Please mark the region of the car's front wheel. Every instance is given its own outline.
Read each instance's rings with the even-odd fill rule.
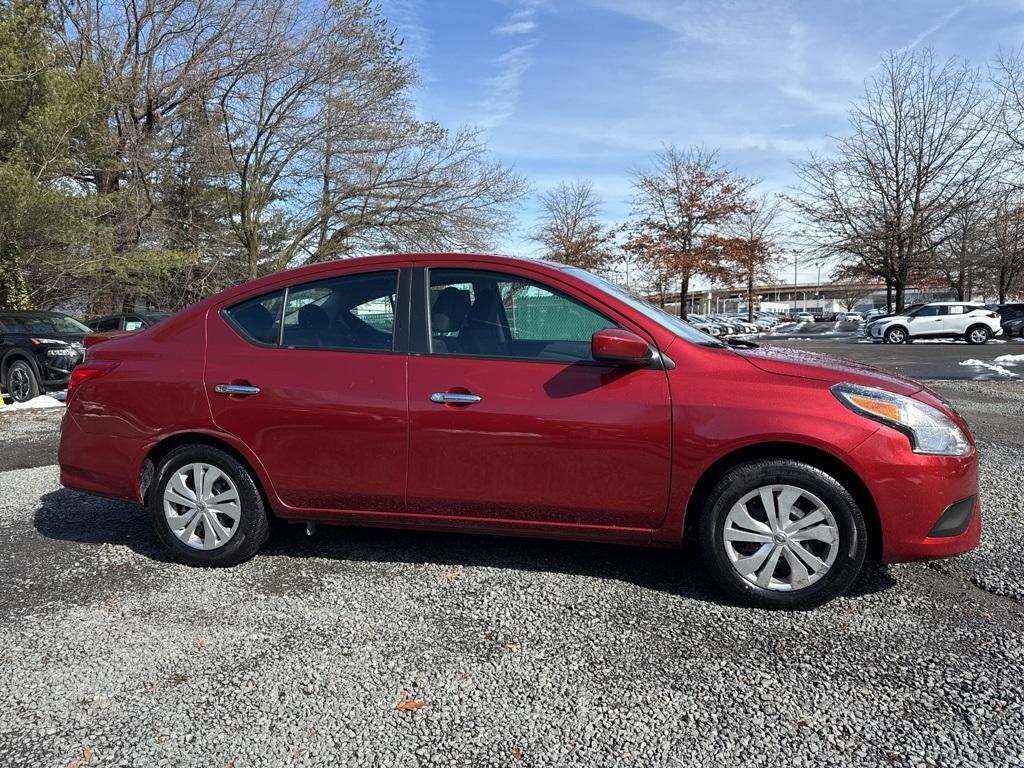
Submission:
[[[31,364],[24,360],[19,359],[12,362],[8,368],[4,387],[14,402],[27,402],[40,394],[40,385]]]
[[[698,528],[701,556],[721,587],[739,601],[762,608],[805,609],[818,606],[845,592],[858,576],[866,556],[867,536],[863,514],[847,489],[831,475],[814,466],[794,460],[759,460],[740,465],[725,473],[710,494]]]
[[[159,463],[149,501],[150,516],[159,538],[175,559],[193,566],[230,566],[249,558],[263,546],[269,535],[268,514],[261,495],[249,470],[231,454],[208,445],[186,445],[173,450]]]

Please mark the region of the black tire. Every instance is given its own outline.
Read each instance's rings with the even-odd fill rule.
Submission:
[[[222,567],[234,565],[251,557],[262,548],[269,536],[268,514],[262,496],[250,471],[232,455],[215,447],[203,445],[186,445],[173,450],[162,461],[156,471],[149,500],[149,511],[154,528],[161,542],[173,558],[188,565],[206,567]],[[173,533],[164,510],[164,493],[175,472],[186,465],[199,462],[211,465],[229,477],[237,490],[240,510],[237,528],[224,544],[215,549],[203,550],[189,546]]]
[[[895,344],[899,344],[908,341],[909,335],[905,328],[896,326],[886,330],[884,334],[884,339],[886,343]]]
[[[23,359],[17,359],[10,363],[7,371],[4,388],[14,402],[25,402],[39,395],[41,390],[40,385],[33,366],[27,361]]]
[[[985,325],[976,325],[969,328],[965,334],[964,337],[968,344],[977,345],[982,345],[986,343],[991,336],[991,331]]]
[[[781,459],[755,461],[739,465],[728,471],[715,486],[709,495],[699,522],[698,540],[702,558],[718,585],[736,600],[751,606],[769,609],[800,610],[814,608],[846,592],[860,573],[867,552],[867,533],[863,515],[852,495],[840,482],[823,470],[800,461]],[[788,591],[782,591],[759,586],[741,575],[731,561],[726,550],[725,529],[730,510],[746,495],[764,486],[773,484],[789,485],[811,493],[819,499],[831,512],[839,533],[832,565],[818,580],[806,586]]]

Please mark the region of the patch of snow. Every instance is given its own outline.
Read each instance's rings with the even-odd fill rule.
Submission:
[[[957,363],[961,366],[971,366],[983,368],[988,370],[995,374],[1012,378],[1018,378],[1017,374],[1002,366],[991,362],[974,359],[970,359]]]
[[[995,358],[993,362],[1000,363],[1024,363],[1024,354],[1019,355],[1002,355]]]
[[[41,395],[25,402],[19,403],[15,402],[4,406],[0,413],[12,410],[21,410],[45,408],[63,407],[64,403],[49,395]]]

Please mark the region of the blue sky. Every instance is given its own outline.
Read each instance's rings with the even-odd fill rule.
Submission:
[[[1005,0],[688,0],[382,0],[382,10],[404,38],[406,54],[417,62],[421,75],[416,104],[421,115],[450,127],[467,124],[481,127],[493,154],[528,178],[533,192],[521,211],[515,232],[497,243],[499,251],[521,255],[536,253],[526,234],[537,222],[537,195],[564,179],[591,179],[610,221],[620,221],[628,215],[631,174],[665,143],[719,147],[723,160],[737,172],[763,179],[764,191],[785,191],[792,182],[791,159],[828,147],[828,136],[844,132],[846,107],[887,50],[929,45],[941,56],[959,56],[979,65],[1024,43],[1024,3]]]

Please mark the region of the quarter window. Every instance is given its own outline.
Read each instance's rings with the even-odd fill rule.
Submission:
[[[431,351],[436,354],[446,354],[574,362],[591,360],[591,337],[596,331],[617,326],[614,322],[582,303],[552,288],[518,276],[480,270],[448,269],[433,269],[429,271],[430,301]]]
[[[284,294],[284,290],[279,290],[245,301],[226,310],[225,314],[236,328],[248,339],[262,345],[276,345],[279,339],[280,329],[280,318]]]

